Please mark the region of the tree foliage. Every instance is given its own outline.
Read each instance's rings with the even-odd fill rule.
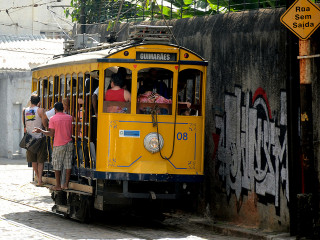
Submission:
[[[237,11],[261,8],[282,6],[286,4],[284,0],[219,0],[117,0],[71,0],[71,8],[67,8],[65,11],[66,17],[71,16],[73,22],[89,24],[98,23],[109,23],[114,21],[118,18],[118,21],[123,22],[138,22],[143,20],[168,19],[188,18],[196,16],[202,16],[233,11]],[[121,11],[119,17],[117,13],[121,5]],[[82,22],[80,17],[84,17]]]

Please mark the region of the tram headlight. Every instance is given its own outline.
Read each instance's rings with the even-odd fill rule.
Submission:
[[[163,138],[160,133],[159,136],[159,144],[158,141],[158,134],[154,132],[147,134],[146,137],[144,139],[144,145],[145,149],[152,153],[155,153],[161,150],[163,146],[164,142]],[[160,146],[160,150],[159,148]]]

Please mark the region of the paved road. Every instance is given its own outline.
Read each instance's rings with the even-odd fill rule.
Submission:
[[[86,239],[117,239],[126,240],[132,239],[136,240],[141,239],[172,240],[182,240],[186,239],[191,240],[214,239],[221,240],[232,239],[236,240],[241,238],[230,237],[217,235],[196,225],[191,225],[183,221],[183,218],[177,219],[172,218],[167,220],[162,223],[128,218],[124,221],[120,219],[116,219],[111,216],[106,217],[105,221],[100,220],[90,224],[83,224],[60,216],[52,213],[51,210],[53,203],[48,189],[34,186],[31,182],[32,178],[32,169],[27,167],[25,159],[19,160],[13,160],[0,158],[0,239]]]

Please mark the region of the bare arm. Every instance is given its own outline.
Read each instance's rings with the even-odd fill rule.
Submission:
[[[23,109],[22,116],[22,120],[24,128],[24,133],[26,133],[26,129],[25,116],[25,109]]]
[[[38,133],[42,133],[47,136],[52,137],[54,137],[55,131],[54,129],[49,128],[49,129],[48,131],[38,128],[36,128],[32,131]]]
[[[94,111],[96,116],[98,116],[97,107],[98,103],[98,99],[96,94],[93,94],[92,97],[92,103]]]
[[[48,119],[45,113],[45,110],[42,108],[38,108],[38,115],[40,116],[42,123],[42,124],[46,129],[48,126]]]
[[[125,90],[124,93],[124,99],[128,102],[132,101],[131,100],[131,95],[129,91]]]

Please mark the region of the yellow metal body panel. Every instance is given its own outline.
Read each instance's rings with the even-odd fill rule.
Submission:
[[[158,130],[164,139],[164,145],[161,153],[164,158],[168,158],[173,150],[173,156],[169,159],[163,159],[159,152],[153,154],[147,151],[144,147],[144,137],[151,132],[157,132],[157,128],[153,127],[151,115],[135,115],[135,116],[123,114],[102,114],[99,118],[98,129],[99,127],[98,138],[97,167],[97,171],[120,172],[157,174],[194,174],[199,175],[203,174],[203,116],[199,117],[178,116],[176,126],[174,126],[174,116],[158,116]],[[124,130],[133,130],[139,132],[140,137],[121,137],[120,132]],[[174,131],[174,127],[176,127],[175,136],[173,135]],[[175,141],[174,148],[172,142]]]

